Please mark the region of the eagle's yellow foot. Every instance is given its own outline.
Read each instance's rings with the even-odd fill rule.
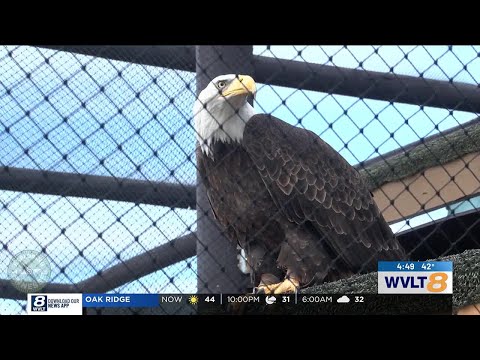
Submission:
[[[279,278],[272,274],[266,273],[267,274],[262,274],[260,282],[260,284],[257,288],[253,288],[253,290],[252,294],[247,294],[245,295],[250,295],[260,293],[264,293],[266,292],[260,291],[259,293],[259,289],[264,286],[267,286],[267,284],[272,284],[277,283],[279,282]],[[230,303],[228,306],[228,311],[233,314],[236,315],[242,315],[245,313],[246,309],[247,303],[237,302],[239,303]]]
[[[282,282],[270,284],[260,283],[260,285],[255,289],[257,294],[275,294],[296,293],[300,285],[299,281],[294,278],[287,278]]]

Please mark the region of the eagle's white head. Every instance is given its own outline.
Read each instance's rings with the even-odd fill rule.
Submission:
[[[210,154],[210,146],[214,141],[231,142],[240,142],[243,137],[243,133],[246,122],[256,113],[253,108],[247,101],[249,95],[255,95],[256,91],[256,84],[252,77],[244,75],[227,74],[229,75],[221,75],[213,79],[203,91],[199,95],[194,105],[193,114],[195,123],[196,137],[203,152],[208,155]]]

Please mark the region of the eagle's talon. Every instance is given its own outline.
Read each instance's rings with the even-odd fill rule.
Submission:
[[[257,294],[277,294],[296,293],[300,286],[299,281],[291,278],[288,278],[283,281],[278,283],[270,284],[264,284],[260,285],[256,288],[254,288],[258,290]]]

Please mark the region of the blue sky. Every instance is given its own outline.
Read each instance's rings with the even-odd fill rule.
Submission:
[[[195,184],[195,165],[186,158],[193,153],[194,145],[191,110],[194,101],[195,77],[193,73],[133,64],[38,48],[9,46],[0,48],[0,165],[191,184]],[[53,281],[70,283],[79,281],[113,265],[186,233],[189,226],[195,229],[196,211],[116,202],[0,191],[0,205],[7,205],[6,209],[0,209],[0,243],[8,244],[9,252],[0,251],[0,278],[7,278],[6,269],[12,255],[26,249],[40,250],[45,245],[53,267]],[[446,109],[425,108],[423,112],[418,106],[380,101],[260,85],[255,105],[258,112],[269,112],[296,126],[301,118],[302,125],[318,134],[338,151],[352,164],[377,156],[375,148],[384,153],[435,133],[435,125],[444,130],[474,118],[477,114],[454,111],[452,116]],[[381,46],[322,46],[255,46],[254,54],[358,69],[361,62],[364,70],[387,71],[393,68],[394,73],[428,78],[477,84],[480,79],[480,47],[454,46],[451,51],[445,46]],[[196,276],[185,261],[118,288],[122,292],[196,292]],[[17,302],[0,299],[0,313],[21,311]],[[194,270],[196,266],[195,259],[189,259]],[[77,256],[80,249],[84,252],[84,258]],[[65,274],[59,272],[60,267],[66,267]],[[169,276],[175,279],[173,284],[169,284]]]

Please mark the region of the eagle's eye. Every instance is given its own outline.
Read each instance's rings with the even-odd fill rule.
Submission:
[[[225,87],[226,86],[226,82],[222,80],[221,80],[217,82],[217,85],[219,89],[221,89]]]

